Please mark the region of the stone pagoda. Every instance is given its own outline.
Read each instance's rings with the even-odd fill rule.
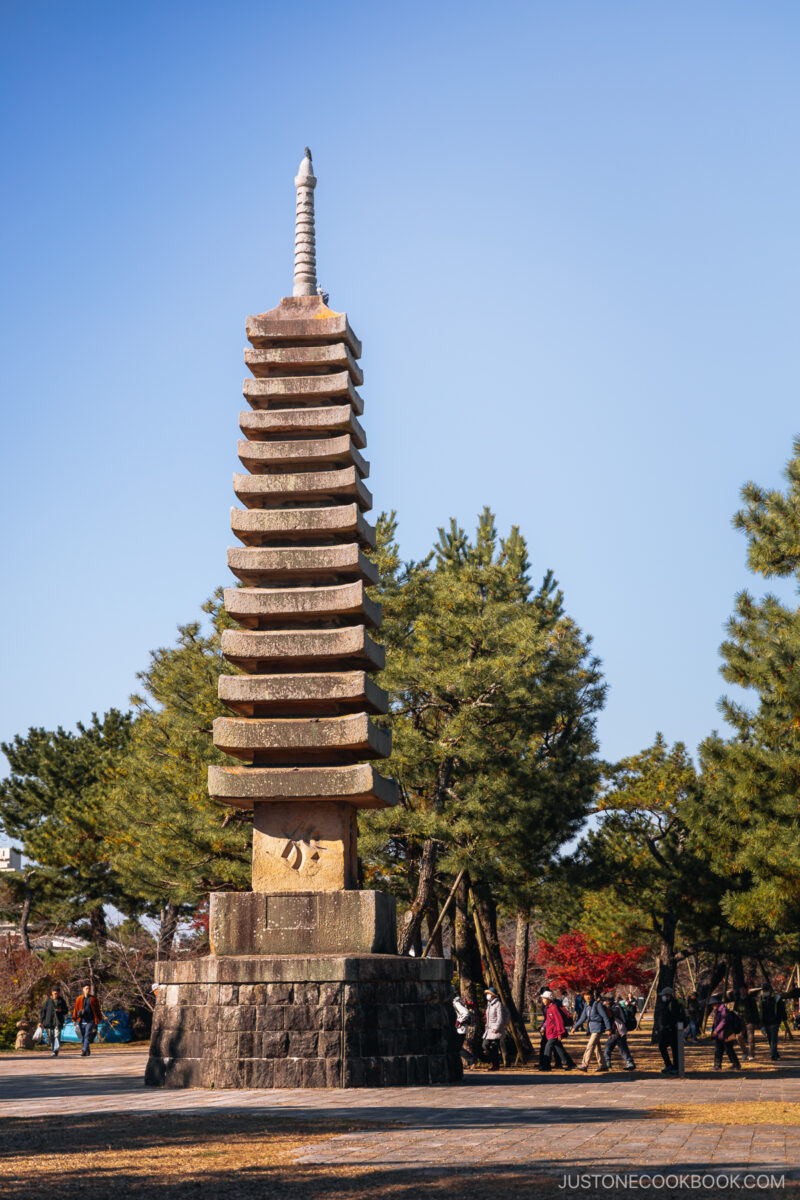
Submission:
[[[146,1083],[176,1087],[339,1087],[445,1083],[461,1077],[461,1064],[453,1039],[448,962],[397,956],[394,897],[358,888],[357,810],[395,805],[398,788],[370,764],[390,754],[391,736],[371,719],[388,711],[388,696],[372,678],[384,665],[384,649],[369,635],[381,622],[381,608],[366,595],[378,576],[366,553],[375,543],[375,530],[363,517],[372,505],[364,447],[361,347],[344,314],[331,310],[316,281],[313,163],[308,149],[297,174],[294,294],[266,313],[248,319],[245,361],[253,377],[243,387],[250,409],[240,414],[239,458],[246,472],[234,476],[233,532],[243,545],[228,551],[228,565],[241,584],[225,591],[225,608],[241,628],[223,633],[222,652],[237,672],[220,678],[219,696],[231,713],[214,722],[214,745],[237,761],[209,768],[209,791],[218,801],[253,813],[252,891],[212,894],[210,901],[210,954],[206,959],[159,963],[157,1001]]]

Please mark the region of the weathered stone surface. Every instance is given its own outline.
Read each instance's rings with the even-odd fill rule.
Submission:
[[[453,1082],[461,1077],[450,997],[450,964],[444,960],[417,960],[390,955],[304,956],[219,958],[158,964],[160,982],[146,1082],[161,1087],[381,1087]],[[225,996],[233,1002],[223,1005],[208,996],[209,977],[235,977],[241,982]],[[202,1047],[189,1025],[207,1025],[205,1014],[212,1014],[211,1024],[217,1031]],[[255,1004],[252,998],[266,976],[291,977],[293,983],[271,982]],[[178,977],[185,1004],[178,1008],[171,1004],[170,981]],[[435,1029],[427,1028],[426,1014],[436,1012]],[[387,993],[400,998],[389,1006],[379,998]],[[279,898],[298,905],[303,896]],[[261,896],[261,904],[271,904],[276,898]],[[203,1015],[187,1025],[194,1010]],[[230,897],[240,903],[247,894]],[[322,897],[326,905],[335,898]]]
[[[251,673],[262,673],[264,667],[269,666],[286,669],[318,668],[343,669],[359,667],[368,670],[381,670],[385,661],[385,649],[370,638],[362,624],[338,629],[268,631],[242,631],[224,630],[222,637],[222,650],[227,659]]]
[[[336,342],[329,345],[305,346],[275,346],[265,349],[249,348],[245,350],[245,363],[255,377],[265,378],[271,375],[291,373],[305,374],[328,373],[336,367],[347,369],[357,386],[363,384],[363,371],[344,342]]]
[[[325,892],[282,893],[212,893],[209,926],[212,952],[219,957],[251,955],[354,955],[377,954],[392,955],[396,953],[396,907],[394,897],[375,891],[344,890]],[[340,983],[322,983],[306,979],[293,985],[293,991],[286,985],[268,985],[273,989],[261,1002],[303,1005],[314,1009],[313,1028],[327,1028],[325,1020],[317,1011],[320,1007],[333,1007],[344,1001]],[[259,1005],[239,995],[239,1008],[254,1011]],[[285,994],[275,993],[274,987],[285,987]]]
[[[353,385],[348,371],[325,375],[272,377],[264,379],[249,379],[244,382],[243,395],[254,409],[283,407],[292,404],[303,404],[318,406],[321,400],[328,398],[335,399],[344,398],[351,404],[358,416],[362,416],[364,407],[363,400]]]
[[[362,451],[366,445],[366,435],[349,403],[325,406],[283,409],[246,410],[239,413],[239,426],[243,434],[251,441],[258,441],[293,436],[297,434],[349,434],[354,445]]]
[[[311,587],[269,588],[247,587],[224,589],[224,601],[227,613],[248,629],[274,629],[318,622],[325,624],[333,620],[343,624],[362,620],[367,627],[375,628],[381,623],[382,607],[369,599],[361,580],[340,584]]]
[[[362,546],[369,549],[375,546],[375,527],[369,524],[363,516],[358,505],[351,503],[332,507],[293,509],[261,509],[243,510],[235,507],[231,508],[231,528],[235,535],[248,546],[267,546],[289,542],[312,542],[316,544],[334,543],[346,539],[356,540]]]
[[[327,470],[339,467],[354,466],[362,478],[369,477],[369,464],[355,447],[349,434],[325,438],[259,441],[239,440],[237,446],[238,457],[247,470],[255,474]]]
[[[370,764],[310,767],[267,767],[210,766],[208,770],[209,793],[217,799],[242,808],[251,808],[256,801],[278,802],[301,799],[338,801],[363,808],[382,808],[396,804],[398,796],[397,784],[392,780],[383,779]]]
[[[433,985],[434,991],[418,995],[419,1000],[435,995],[439,984],[450,978],[451,965],[449,960],[430,958],[411,959],[393,954],[372,954],[217,957],[213,955],[200,959],[163,961],[156,966],[156,981],[163,985],[166,1009],[173,1011],[168,990],[169,986],[205,984],[219,988],[215,996],[209,993],[208,1004],[239,1003],[239,986],[261,984],[293,987],[297,983],[315,982],[336,984],[343,987],[386,984],[392,988],[428,984]],[[356,1003],[360,991],[342,994],[346,1003]],[[294,993],[291,989],[286,995],[288,1001]],[[227,999],[223,999],[223,989],[227,989]],[[414,995],[404,995],[407,1003]],[[412,972],[407,965],[415,964]],[[233,893],[246,896],[252,893]]]
[[[329,712],[333,714],[363,710],[372,713],[386,713],[388,709],[388,694],[364,671],[345,672],[221,676],[218,683],[218,696],[230,709],[248,716],[260,716],[272,714],[289,716],[307,708],[315,713]]]
[[[252,346],[259,348],[290,343],[302,345],[328,343],[343,341],[355,358],[361,357],[362,345],[350,327],[345,313],[338,313],[328,308],[320,296],[299,297],[284,297],[279,305],[265,313],[248,317],[246,321],[246,335]]]
[[[353,805],[337,801],[304,801],[272,802],[255,802],[253,808],[252,885],[254,892],[266,893],[307,892],[312,889],[317,893],[356,888],[358,882],[356,809]],[[340,948],[346,950],[363,949],[360,942],[358,947],[345,944]],[[296,953],[313,947],[296,945],[291,952]],[[254,952],[241,947],[236,953]],[[264,949],[265,953],[288,952]],[[317,912],[312,906],[308,913]],[[295,915],[300,911],[295,904]]]
[[[330,717],[272,718],[216,718],[213,723],[213,744],[223,752],[253,764],[294,763],[315,760],[342,761],[386,757],[391,753],[391,735],[389,731],[377,728],[365,713]]]
[[[250,548],[228,548],[228,567],[243,583],[251,585],[278,585],[282,583],[300,584],[312,582],[322,584],[359,579],[370,585],[378,584],[378,571],[374,564],[364,555],[356,542],[333,546]]]
[[[331,500],[352,498],[365,512],[372,508],[372,495],[363,483],[356,467],[345,467],[336,470],[274,475],[233,475],[233,486],[235,494],[248,508],[264,508],[309,502],[324,504]]]

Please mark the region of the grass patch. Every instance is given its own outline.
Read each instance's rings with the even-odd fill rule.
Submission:
[[[648,1117],[675,1122],[732,1126],[774,1125],[800,1126],[800,1103],[764,1101],[730,1102],[729,1103],[668,1105],[658,1106],[647,1111]]]

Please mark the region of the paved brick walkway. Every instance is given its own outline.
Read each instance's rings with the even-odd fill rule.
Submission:
[[[68,1049],[56,1060],[41,1052],[0,1056],[0,1116],[37,1116],[102,1111],[144,1115],[158,1111],[261,1110],[272,1113],[291,1111],[300,1120],[332,1115],[366,1119],[382,1127],[320,1139],[306,1145],[297,1162],[321,1164],[346,1163],[389,1168],[427,1168],[512,1165],[534,1167],[553,1172],[600,1170],[776,1170],[800,1178],[800,1126],[769,1125],[735,1126],[674,1122],[651,1116],[652,1109],[663,1104],[727,1104],[738,1101],[800,1101],[800,1064],[791,1060],[778,1071],[756,1064],[740,1075],[699,1073],[682,1080],[624,1074],[544,1077],[528,1073],[468,1074],[461,1086],[404,1089],[243,1091],[163,1090],[143,1087],[145,1051],[102,1048],[87,1060]]]

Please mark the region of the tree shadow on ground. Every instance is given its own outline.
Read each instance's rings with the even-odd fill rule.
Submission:
[[[376,1165],[346,1166],[297,1164],[292,1159],[313,1144],[323,1155],[325,1138],[342,1134],[382,1133],[391,1128],[386,1122],[333,1118],[325,1112],[313,1118],[309,1109],[302,1116],[259,1112],[113,1114],[7,1119],[2,1126],[3,1181],[0,1193],[9,1200],[108,1200],[109,1195],[134,1200],[194,1200],[198,1195],[216,1200],[433,1200],[546,1200],[576,1190],[585,1198],[630,1195],[629,1188],[614,1185],[614,1178],[627,1174],[672,1177],[695,1174],[722,1176],[727,1168],[701,1162],[600,1164],[591,1159],[591,1143],[561,1161],[541,1161],[525,1167],[500,1163],[461,1167]],[[708,1190],[663,1184],[655,1193],[664,1200],[696,1200]],[[488,1109],[484,1124],[496,1127],[506,1118],[518,1124],[528,1111]],[[734,1154],[727,1166],[741,1172],[770,1170],[768,1162],[755,1167]],[[800,1196],[800,1183],[778,1167],[774,1174],[787,1176],[783,1195]],[[427,1132],[429,1109],[408,1113],[416,1129]],[[712,1189],[716,1200],[743,1194],[740,1187]],[[627,1120],[627,1111],[598,1113],[597,1119]],[[577,1176],[603,1176],[604,1183],[576,1184]],[[571,1119],[571,1109],[553,1115],[562,1121]]]

